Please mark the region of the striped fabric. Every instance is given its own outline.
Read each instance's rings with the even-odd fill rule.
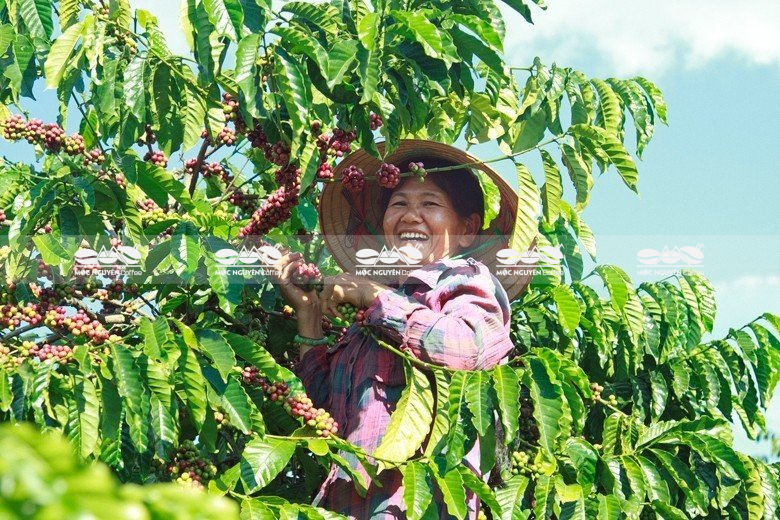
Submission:
[[[401,348],[423,361],[456,369],[491,369],[513,349],[509,336],[510,306],[504,289],[483,264],[470,258],[457,260],[443,259],[412,272],[400,288],[383,291],[366,311],[366,322],[376,335]],[[371,453],[380,443],[405,384],[403,364],[399,357],[383,348],[353,324],[342,341],[332,346],[311,348],[297,365],[296,370],[316,406],[326,408],[338,423],[340,436]],[[380,486],[371,483],[364,499],[358,494],[348,473],[334,464],[313,503],[355,519],[406,519],[403,499],[402,476],[398,470],[386,470],[379,475]],[[479,471],[479,446],[477,442],[464,459],[465,465],[484,478]],[[469,511],[467,518],[477,519],[478,498],[470,492],[467,496]],[[354,456],[344,452],[344,457],[354,470],[370,480]],[[434,497],[443,518],[450,518],[438,490]]]

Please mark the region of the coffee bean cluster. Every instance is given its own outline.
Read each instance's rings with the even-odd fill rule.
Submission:
[[[210,460],[200,456],[199,451],[193,441],[187,440],[181,444],[167,468],[168,475],[177,482],[199,488],[204,488],[206,484],[217,476],[217,468]]]
[[[23,305],[18,305],[6,304],[0,307],[0,328],[5,328],[13,330],[24,322],[32,325],[36,325],[44,321],[44,317],[43,313],[47,312],[38,304],[29,302]]]
[[[166,168],[168,164],[168,160],[164,152],[160,151],[149,151],[144,155],[144,160],[162,168]]]
[[[84,155],[84,164],[101,163],[106,159],[98,148],[85,153],[84,137],[77,133],[67,137],[63,128],[55,123],[45,123],[39,119],[34,119],[25,120],[21,115],[15,114],[8,117],[3,125],[3,137],[7,140],[13,142],[24,139],[29,143],[43,146],[50,153],[64,152],[71,156]]]
[[[254,129],[247,134],[247,138],[252,146],[254,148],[262,150],[266,159],[272,163],[282,167],[288,164],[290,157],[290,148],[281,139],[273,144],[269,142],[266,134],[261,126],[257,125]]]
[[[350,152],[352,148],[352,143],[356,140],[357,136],[355,130],[346,131],[339,128],[334,128],[331,134],[323,134],[319,135],[316,142],[321,153],[338,157],[342,157]]]
[[[39,346],[33,343],[32,349],[29,347],[28,356],[37,358],[41,362],[52,360],[62,363],[68,362],[73,359],[73,351],[69,345],[52,345],[48,343]]]
[[[160,207],[151,199],[146,199],[137,203],[141,210],[140,214],[143,227],[147,227],[153,224],[167,220],[170,218],[166,211]]]
[[[410,162],[408,166],[409,171],[415,174],[422,183],[427,173],[424,166],[424,162]]]
[[[255,235],[263,235],[272,229],[290,218],[292,209],[298,204],[299,199],[300,185],[297,184],[293,185],[283,185],[274,192],[262,203],[261,207],[254,212],[248,225],[239,232],[239,237],[243,237]]]
[[[289,386],[283,382],[272,383],[260,376],[257,367],[250,366],[243,369],[242,376],[243,383],[252,386],[259,386],[271,401],[281,403],[286,411],[294,417],[300,418],[309,426],[315,428],[318,436],[327,437],[338,434],[338,424],[327,411],[321,408],[315,408],[311,400],[304,392],[291,396]]]
[[[236,144],[237,137],[234,131],[228,127],[223,127],[218,134],[216,140],[216,145],[222,145],[230,147]]]
[[[369,126],[372,131],[376,130],[382,126],[383,122],[381,118],[378,114],[372,113],[369,116]]]
[[[597,383],[591,383],[590,388],[592,390],[593,394],[592,398],[594,402],[602,401],[603,397],[602,394],[605,388]],[[608,403],[612,406],[617,406],[618,403],[616,395],[612,394],[606,398]]]
[[[512,454],[512,464],[511,471],[512,475],[526,474],[535,475],[540,474],[538,466],[532,462],[531,463],[532,455],[525,451],[514,451]]]
[[[352,193],[360,193],[365,185],[365,175],[361,168],[354,165],[349,165],[344,171],[342,177],[342,184]]]
[[[393,189],[400,183],[400,169],[396,166],[391,164],[383,163],[380,168],[377,174],[377,180],[379,185],[385,188]]]
[[[313,290],[322,284],[323,278],[319,269],[314,263],[300,264],[292,274],[291,281],[294,285],[305,291],[309,291]]]

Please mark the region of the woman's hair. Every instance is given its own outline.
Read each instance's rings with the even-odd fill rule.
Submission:
[[[425,180],[433,183],[447,194],[456,212],[460,217],[465,218],[476,212],[480,218],[480,222],[484,222],[484,202],[479,182],[474,174],[466,168],[441,172],[434,172],[426,175]],[[408,171],[408,162],[422,162],[426,169],[455,166],[459,163],[457,163],[443,159],[422,156],[408,159],[406,164],[395,164],[403,171]],[[381,219],[383,219],[392,194],[398,188],[380,188],[379,204]],[[401,181],[417,182],[416,178],[408,177]]]

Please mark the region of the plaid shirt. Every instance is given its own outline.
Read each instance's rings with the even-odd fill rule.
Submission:
[[[410,354],[426,362],[456,369],[490,369],[499,363],[513,347],[509,337],[510,308],[506,292],[483,264],[470,258],[457,260],[443,259],[412,272],[400,288],[383,291],[366,311],[366,323],[379,335],[396,345],[406,345]],[[296,370],[315,405],[327,409],[339,424],[339,436],[372,453],[380,443],[405,384],[402,359],[383,348],[353,324],[342,341],[330,347],[316,347],[309,350],[298,364]],[[364,499],[357,493],[348,474],[334,463],[315,500],[315,504],[355,519],[406,519],[401,474],[397,469],[384,470],[378,477],[381,487],[371,483]],[[484,479],[479,470],[479,442],[465,457],[465,465]],[[479,502],[473,493],[467,492],[468,519],[476,519]],[[355,457],[345,453],[344,457],[353,469],[371,481]],[[433,495],[443,518],[450,518],[438,488]]]

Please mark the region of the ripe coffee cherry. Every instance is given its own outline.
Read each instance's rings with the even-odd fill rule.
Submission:
[[[278,169],[275,173],[275,180],[280,186],[285,185],[292,185],[300,182],[301,169],[288,165],[282,168]]]
[[[145,131],[144,136],[137,141],[138,146],[142,146],[145,144],[155,144],[157,141],[156,135],[152,128],[152,126],[147,124],[145,127]]]
[[[292,186],[284,185],[279,188],[266,199],[258,210],[254,212],[248,225],[239,232],[239,237],[244,237],[254,235],[263,235],[272,229],[290,218],[292,208],[298,204],[299,198],[300,185],[298,184]]]
[[[377,129],[383,125],[383,122],[381,118],[378,114],[372,113],[371,113],[369,117],[369,126],[372,131]]]
[[[224,127],[217,136],[216,141],[217,145],[233,146],[236,142],[237,139],[235,133],[229,127]]]
[[[0,223],[5,222],[7,218],[4,210],[2,209],[0,209]]]
[[[77,133],[70,136],[65,137],[62,141],[62,145],[64,150],[67,154],[71,156],[81,154],[85,151],[84,138],[79,134]]]
[[[228,202],[242,211],[248,213],[254,212],[257,208],[257,204],[258,196],[253,194],[245,194],[239,189],[235,189],[231,194],[228,200]]]
[[[227,93],[223,93],[222,97],[223,101],[222,107],[226,122],[228,122],[236,118],[239,112],[238,109],[238,101],[233,98],[231,94]]]
[[[36,345],[29,350],[29,356],[37,358],[41,362],[49,360],[64,362],[70,361],[73,357],[73,352],[70,346],[66,345],[51,345],[46,343],[40,346]]]
[[[316,134],[317,136],[321,131],[322,124],[320,120],[315,120],[313,121],[312,121],[310,126],[312,133]]]
[[[101,164],[105,161],[105,157],[103,153],[99,148],[96,148],[91,150],[85,154],[83,162],[85,166],[89,166],[91,164]]]
[[[351,165],[345,169],[343,173],[342,180],[343,185],[352,193],[358,193],[362,191],[365,183],[365,176],[363,171],[356,166]]]
[[[147,152],[144,157],[144,160],[151,163],[163,168],[167,167],[168,159],[162,151],[156,151],[154,152]]]
[[[332,167],[327,161],[320,164],[317,171],[317,178],[323,180],[332,180],[334,175]]]
[[[30,119],[24,126],[24,135],[28,143],[33,144],[38,143],[42,143],[46,137],[46,128],[44,128],[43,122],[39,119]]]
[[[57,152],[61,147],[65,132],[60,126],[55,123],[50,123],[45,126],[44,143],[45,147],[51,152]]]
[[[3,126],[3,137],[9,141],[17,141],[26,137],[26,124],[24,119],[21,115],[15,114],[7,118]]]
[[[279,166],[285,166],[289,162],[289,158],[290,149],[283,141],[279,141],[272,145],[269,143],[266,135],[262,128],[258,125],[252,131],[246,134],[253,148],[258,148],[263,150],[265,158],[269,161]]]
[[[292,283],[298,287],[305,291],[310,291],[314,289],[322,283],[322,274],[315,264],[310,263],[299,265],[292,275]]]
[[[394,165],[385,163],[383,163],[378,171],[377,176],[378,184],[383,187],[393,189],[400,183],[400,169]]]

